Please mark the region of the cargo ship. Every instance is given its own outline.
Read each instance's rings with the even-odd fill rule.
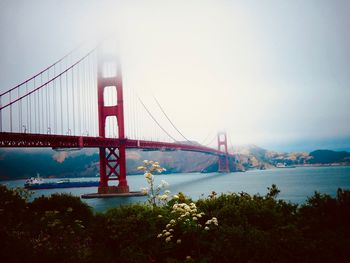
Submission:
[[[25,182],[24,187],[27,189],[34,190],[45,189],[66,188],[91,187],[96,187],[99,185],[99,181],[72,181],[68,179],[60,180],[56,182],[46,182],[41,178],[38,176],[35,178],[33,177],[29,179]]]

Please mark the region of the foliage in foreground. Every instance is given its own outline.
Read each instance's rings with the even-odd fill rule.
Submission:
[[[316,193],[301,207],[281,200],[275,200],[279,190],[273,185],[265,196],[242,193],[225,194],[218,196],[214,193],[207,198],[193,202],[181,194],[169,201],[163,207],[138,204],[123,206],[111,209],[104,213],[93,214],[90,208],[78,198],[64,194],[56,194],[49,197],[40,197],[31,202],[27,202],[23,193],[0,186],[0,262],[346,262],[350,257],[350,191],[338,190],[336,198]],[[174,238],[167,242],[163,235],[165,226],[179,218],[177,202],[188,204],[192,219],[186,224],[175,223],[165,230],[170,230]],[[219,223],[212,221],[215,217]],[[188,209],[182,204],[181,208]]]

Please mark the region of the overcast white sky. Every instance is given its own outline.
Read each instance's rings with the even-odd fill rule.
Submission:
[[[298,0],[204,1],[181,0],[173,1],[105,1],[61,0],[53,1],[0,0],[0,49],[1,53],[0,68],[0,90],[4,91],[42,69],[68,52],[85,39],[112,33],[119,41],[121,48],[124,84],[124,89],[133,88],[151,104],[150,93],[154,93],[170,117],[186,136],[200,142],[209,134],[214,135],[219,130],[227,130],[233,144],[253,143],[268,147],[275,147],[299,141],[345,137],[350,136],[350,1]]]

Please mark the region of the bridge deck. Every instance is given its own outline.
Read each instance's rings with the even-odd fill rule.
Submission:
[[[68,136],[45,134],[36,134],[12,133],[2,132],[0,135],[0,147],[5,148],[5,147],[18,148],[44,147],[55,148],[85,148],[114,147],[118,147],[123,143],[129,148],[155,150],[175,150],[199,152],[209,154],[220,156],[224,156],[226,153],[207,147],[194,144],[174,143],[140,140],[122,139],[82,136]],[[234,156],[229,154],[229,158]]]

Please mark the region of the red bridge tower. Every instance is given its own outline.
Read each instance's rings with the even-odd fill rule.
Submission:
[[[219,132],[218,135],[218,150],[226,153],[224,154],[226,155],[220,156],[218,158],[218,172],[230,172],[229,168],[228,153],[227,140],[227,136],[226,132]]]
[[[129,193],[129,187],[126,178],[126,146],[125,144],[126,140],[124,132],[124,122],[123,99],[122,77],[120,64],[115,56],[109,57],[99,54],[98,61],[98,74],[97,78],[98,98],[98,109],[99,131],[99,136],[105,139],[106,118],[110,116],[116,116],[118,128],[118,138],[121,144],[117,147],[99,147],[100,165],[100,183],[98,189],[98,194],[117,193]],[[116,105],[109,106],[105,106],[104,93],[106,87],[114,87],[116,90],[117,101]],[[106,66],[110,66],[116,71],[114,76],[105,78],[104,73]],[[118,180],[119,182],[118,186],[108,186],[108,180]]]

